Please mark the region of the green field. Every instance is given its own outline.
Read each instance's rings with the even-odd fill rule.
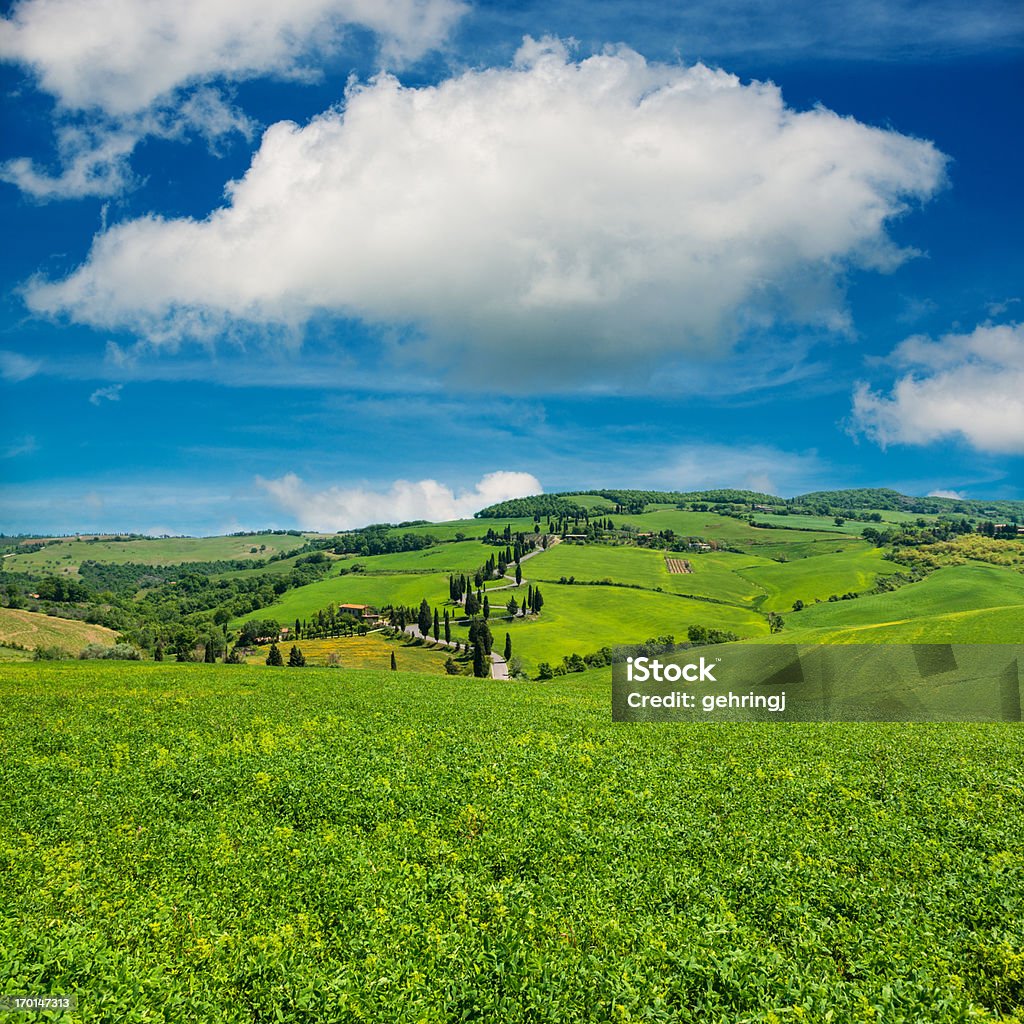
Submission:
[[[365,568],[367,572],[388,571],[472,572],[482,567],[491,555],[495,556],[504,551],[504,547],[484,544],[477,540],[444,543],[420,550],[373,556],[362,556],[350,555],[341,560],[342,565],[356,562]]]
[[[286,592],[279,601],[235,621],[234,626],[250,618],[275,619],[285,625],[297,618],[307,618],[331,604],[366,604],[378,607],[391,604],[398,605],[417,606],[424,597],[437,606],[448,600],[448,575],[437,573],[418,574],[370,575],[354,573],[344,576],[335,576]]]
[[[545,602],[542,613],[527,620],[499,621],[495,618],[510,595],[517,594],[520,600],[527,587],[503,592],[492,606],[491,632],[502,641],[506,630],[512,637],[514,654],[523,659],[525,667],[532,673],[540,661],[559,662],[564,655],[575,653],[585,655],[603,647],[642,641],[649,637],[673,635],[681,642],[685,641],[688,626],[696,624],[732,631],[745,638],[767,636],[768,626],[765,618],[749,609],[689,599],[671,594],[609,586],[563,585],[544,582],[541,587]],[[456,634],[456,638],[465,639],[464,631]]]
[[[776,562],[756,556],[722,551],[701,553],[683,552],[666,552],[626,546],[581,545],[561,544],[526,564],[529,576],[534,579],[557,581],[563,576],[588,581],[610,579],[616,582],[679,594],[700,596],[723,602],[750,607],[764,597],[764,590],[743,575],[751,567],[776,567]],[[693,571],[688,574],[669,574],[665,564],[666,556],[688,560]]]
[[[853,600],[816,604],[800,612],[786,615],[786,630],[774,639],[804,643],[1018,643],[1024,639],[1024,575],[1011,569],[984,565],[969,565],[939,569],[922,581],[892,592]]]
[[[82,1022],[197,1024],[264,1021],[573,1024],[592,1022],[795,1024],[799,1022],[1010,1022],[1024,1018],[1024,750],[1019,725],[612,725],[605,671],[569,677],[552,684],[503,684],[389,673],[183,665],[73,663],[0,667],[0,698],[14,729],[0,731],[0,949],[4,992],[78,994]]]
[[[884,559],[882,550],[863,546],[851,550],[805,558],[783,564],[773,563],[736,570],[739,574],[758,588],[765,595],[758,605],[759,610],[767,611],[788,612],[798,599],[809,605],[816,600],[826,601],[832,595],[841,596],[849,592],[859,593],[874,588],[878,575],[889,575],[901,568]]]
[[[111,541],[80,541],[73,539],[55,541],[30,554],[13,554],[3,559],[3,570],[14,572],[76,572],[79,563],[88,560],[121,564],[129,562],[150,565],[170,565],[180,563],[242,559],[251,560],[265,559],[274,554],[299,548],[308,538],[322,535],[308,534],[301,537],[285,535],[260,534],[256,535],[194,538],[145,539],[119,542]]]

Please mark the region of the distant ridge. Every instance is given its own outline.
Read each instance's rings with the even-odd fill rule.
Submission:
[[[638,513],[651,504],[764,506],[795,513],[830,515],[866,509],[896,511],[923,514],[939,514],[1024,519],[1024,501],[909,496],[888,488],[860,488],[811,492],[789,498],[754,491],[735,489],[716,489],[693,491],[665,491],[622,489],[599,489],[558,492],[508,500],[486,507],[475,514],[480,518],[504,518],[534,515],[568,515],[622,512]],[[580,502],[580,498],[604,498],[608,506],[596,506],[591,502]]]

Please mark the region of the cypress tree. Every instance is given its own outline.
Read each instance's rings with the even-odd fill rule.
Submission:
[[[484,620],[488,620],[490,613],[490,607],[488,598],[485,594],[483,601],[482,612]]]
[[[433,614],[433,638],[437,641],[440,637],[440,628],[438,612],[435,607]]]
[[[397,662],[396,657],[394,652],[391,652],[390,659],[390,666],[393,671],[397,670]]]
[[[482,645],[478,643],[474,646],[473,653],[473,673],[476,678],[486,678],[489,674],[486,657]]]
[[[293,645],[290,652],[288,663],[289,667],[305,667],[306,663],[306,659],[300,650],[296,645]]]
[[[451,633],[449,613],[447,609],[444,610],[444,638],[446,643],[450,643],[451,639]]]
[[[276,643],[272,643],[266,659],[266,664],[269,666],[283,666],[283,658],[278,648]]]
[[[507,632],[505,637],[504,656],[505,662],[510,662],[512,655],[512,643],[510,634]]]
[[[425,598],[421,602],[418,615],[417,623],[419,631],[426,638],[431,630],[432,619],[430,606]]]
[[[517,586],[520,586],[522,582],[522,573],[521,566],[517,561],[516,568],[515,577]]]

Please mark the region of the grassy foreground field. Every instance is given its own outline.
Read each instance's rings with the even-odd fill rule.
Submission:
[[[573,675],[550,685],[477,682],[388,673],[94,662],[0,667],[0,698],[13,729],[0,731],[0,969],[4,992],[78,992],[83,1021],[550,1022],[943,1022],[1024,1020],[1024,745],[1018,725],[615,726],[610,722],[607,674]]]

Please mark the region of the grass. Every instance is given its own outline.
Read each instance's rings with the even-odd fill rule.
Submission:
[[[448,575],[438,573],[416,574],[372,575],[353,573],[345,576],[335,576],[286,592],[278,602],[235,620],[234,627],[251,618],[275,619],[284,624],[292,623],[296,618],[307,618],[331,604],[349,603],[374,605],[378,607],[389,604],[417,606],[424,597],[439,608],[448,598]]]
[[[70,653],[76,653],[90,643],[95,643],[113,646],[118,633],[105,627],[74,620],[51,616],[41,613],[0,607],[0,642],[16,643],[28,648],[41,647],[56,647],[65,649]]]
[[[892,592],[848,601],[822,603],[785,616],[786,630],[773,639],[803,643],[996,643],[1019,642],[1024,635],[1024,575],[1007,568],[981,565],[968,565],[939,569],[921,581]]]
[[[399,670],[420,673],[445,674],[444,662],[453,655],[451,649],[415,643],[411,640],[388,641],[378,633],[369,633],[364,636],[343,637],[314,640],[305,639],[282,641],[279,646],[286,661],[293,642],[300,649],[310,666],[327,666],[330,655],[337,656],[339,668],[358,670],[390,670],[390,657],[394,652]],[[264,647],[247,661],[250,665],[264,664],[268,648]]]
[[[108,541],[87,542],[70,539],[56,541],[35,552],[11,555],[3,559],[3,571],[26,572],[76,573],[80,562],[88,560],[120,564],[129,562],[151,565],[167,565],[179,563],[241,559],[250,560],[264,559],[273,554],[298,548],[305,542],[303,537],[261,534],[237,537],[225,536],[197,538],[146,539],[120,542]]]
[[[742,576],[739,571],[751,566],[775,566],[770,560],[730,552],[674,553],[622,546],[560,544],[548,550],[545,554],[525,563],[524,568],[531,579],[556,581],[562,576],[591,581],[609,578],[618,582],[676,593],[702,596],[729,603],[749,606],[763,596],[763,589]],[[689,574],[670,574],[664,563],[667,556],[684,558],[690,562],[693,572]]]
[[[496,557],[505,548],[484,544],[476,539],[459,542],[443,543],[422,550],[372,556],[348,556],[341,562],[357,562],[369,572],[385,571],[472,572],[481,567],[492,554]]]
[[[863,724],[616,726],[610,722],[607,673],[587,673],[542,686],[316,669],[273,671],[230,666],[80,664],[3,667],[0,698],[17,729],[0,731],[0,949],[5,992],[78,992],[82,1022],[416,1022],[766,1024],[838,1021],[1006,1022],[1024,1019],[1024,872],[1024,754],[1019,726]]]
[[[615,587],[541,583],[545,603],[539,616],[507,622],[495,619],[513,593],[521,603],[527,587],[502,592],[493,606],[491,628],[496,640],[496,648],[501,650],[506,630],[511,634],[514,654],[522,659],[526,668],[532,672],[541,661],[560,662],[563,656],[574,652],[584,655],[606,646],[642,641],[649,637],[671,634],[683,642],[689,625],[700,624],[735,632],[742,637],[758,637],[768,634],[766,619],[747,609],[679,597],[671,594]],[[461,627],[454,637],[464,640],[466,631]]]
[[[878,575],[890,575],[902,568],[883,558],[883,550],[861,547],[856,549],[809,557],[782,564],[770,563],[741,569],[737,572],[757,587],[764,595],[757,608],[764,611],[788,612],[798,599],[809,605],[816,600],[827,600],[831,595],[841,596],[849,592],[857,593],[875,588]]]

